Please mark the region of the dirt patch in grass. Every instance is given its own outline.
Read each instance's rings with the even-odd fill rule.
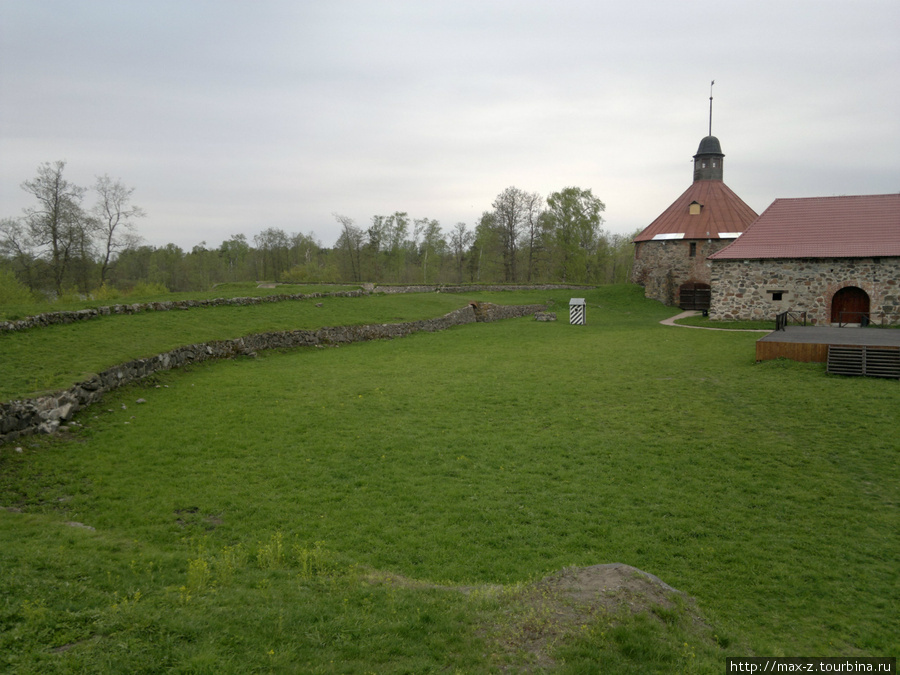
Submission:
[[[535,583],[533,587],[536,592],[558,596],[573,604],[597,609],[601,607],[609,611],[618,611],[626,607],[633,612],[643,611],[657,605],[670,606],[672,595],[686,596],[653,575],[631,566],[619,563],[610,563],[591,566],[566,568]]]
[[[672,587],[653,575],[626,564],[612,563],[581,567],[568,567],[532,583],[512,585],[444,586],[376,572],[367,575],[370,582],[392,584],[409,588],[428,588],[458,591],[486,604],[485,623],[480,632],[492,650],[489,658],[504,671],[509,668],[517,672],[528,672],[552,667],[556,664],[552,656],[553,649],[568,638],[597,629],[598,625],[613,626],[635,614],[646,613],[663,624],[670,624],[686,614],[698,628],[705,627],[692,598]]]
[[[488,637],[502,655],[498,661],[512,661],[514,669],[527,671],[552,667],[555,663],[552,655],[554,648],[570,637],[596,630],[598,625],[611,626],[635,614],[647,612],[665,624],[684,606],[693,604],[692,599],[654,576],[631,566],[619,563],[565,568],[538,581],[513,590],[504,609],[504,621],[490,627]]]

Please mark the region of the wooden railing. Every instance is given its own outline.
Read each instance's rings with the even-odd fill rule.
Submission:
[[[889,325],[888,316],[883,311],[873,316],[870,312],[851,311],[841,311],[838,317],[838,327],[842,327],[852,324],[858,324],[862,327],[873,326],[882,327]]]
[[[807,323],[807,311],[785,311],[776,315],[775,320],[775,331],[785,330],[790,320],[792,320],[797,324],[805,326]]]

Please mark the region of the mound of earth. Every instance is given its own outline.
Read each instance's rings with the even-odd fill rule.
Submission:
[[[489,612],[490,619],[481,632],[495,652],[488,657],[502,664],[510,658],[519,662],[518,670],[551,668],[555,663],[549,654],[560,641],[602,620],[615,624],[626,616],[643,612],[658,613],[662,610],[676,610],[676,601],[696,622],[703,623],[695,608],[693,599],[649,573],[623,563],[611,563],[582,567],[567,567],[533,583],[510,586],[439,586],[394,575],[370,575],[370,581],[422,588],[440,588],[462,592],[473,597],[490,598],[499,605],[499,612]]]
[[[631,566],[619,562],[585,567],[566,568],[537,582],[533,586],[536,591],[550,591],[550,594],[578,606],[588,607],[595,611],[601,607],[611,612],[620,611],[624,606],[634,612],[643,611],[654,605],[670,606],[672,594],[684,595],[655,576]]]

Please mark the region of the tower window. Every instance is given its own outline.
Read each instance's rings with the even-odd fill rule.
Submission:
[[[695,257],[696,255],[696,250],[697,246],[695,242],[690,242],[689,247],[689,256],[691,257]]]

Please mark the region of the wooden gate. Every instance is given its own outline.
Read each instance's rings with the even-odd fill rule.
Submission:
[[[860,288],[851,286],[843,288],[835,293],[832,299],[831,314],[831,324],[861,323],[869,318],[870,302],[868,294]]]
[[[681,285],[679,289],[679,307],[685,310],[708,310],[710,306],[710,302],[711,294],[710,285],[702,282],[688,282]]]

